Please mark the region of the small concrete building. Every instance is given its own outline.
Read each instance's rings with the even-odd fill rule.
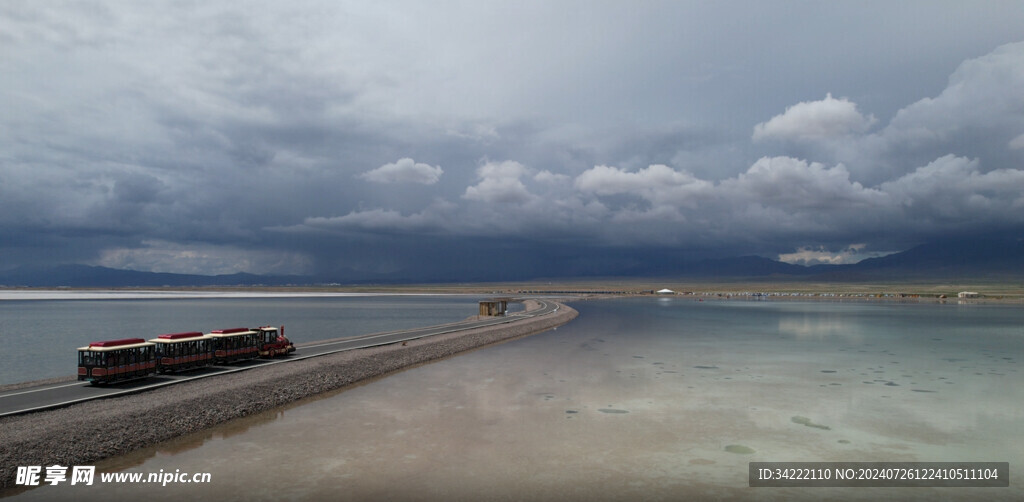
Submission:
[[[965,298],[979,298],[980,294],[976,292],[964,291],[958,293],[958,298],[964,299]]]
[[[508,298],[495,298],[497,299],[481,300],[479,303],[479,316],[505,316],[507,313]]]

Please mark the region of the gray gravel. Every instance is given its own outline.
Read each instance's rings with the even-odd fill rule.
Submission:
[[[538,333],[567,323],[578,315],[574,309],[562,305],[557,313],[512,323],[439,335],[397,344],[349,351],[178,384],[134,395],[95,400],[59,409],[18,416],[0,418],[0,488],[13,487],[17,466],[92,465],[98,460],[126,453],[237,418],[268,410],[307,397],[352,385],[373,378],[484,346]]]

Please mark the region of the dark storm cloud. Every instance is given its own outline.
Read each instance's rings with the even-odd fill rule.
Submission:
[[[1024,12],[1002,3],[989,10],[927,2],[822,5],[753,2],[745,4],[590,2],[453,4],[304,2],[285,8],[273,2],[135,3],[17,2],[0,4],[0,100],[0,256],[8,266],[31,262],[83,262],[161,271],[325,273],[347,278],[478,278],[512,276],[494,262],[540,277],[557,271],[643,273],[675,260],[738,254],[794,255],[793,260],[853,259],[959,233],[1021,228],[1023,201],[1024,119],[1019,90],[1024,87],[1024,45],[1015,42]]]

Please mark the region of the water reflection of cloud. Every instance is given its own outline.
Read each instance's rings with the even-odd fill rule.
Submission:
[[[841,339],[847,342],[861,342],[864,338],[856,324],[837,314],[816,315],[810,314],[783,314],[778,321],[778,330],[780,335],[787,337],[809,340]]]

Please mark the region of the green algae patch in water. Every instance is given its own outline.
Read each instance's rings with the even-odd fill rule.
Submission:
[[[790,419],[794,423],[804,425],[804,426],[816,428],[824,430],[830,430],[830,427],[812,422],[809,418],[801,416],[795,416]]]
[[[737,445],[729,445],[725,447],[725,451],[732,453],[739,454],[752,454],[756,452],[755,450],[751,448],[744,445]]]
[[[616,409],[602,408],[597,410],[599,411],[599,412],[611,414],[625,414],[630,412],[626,410]]]

